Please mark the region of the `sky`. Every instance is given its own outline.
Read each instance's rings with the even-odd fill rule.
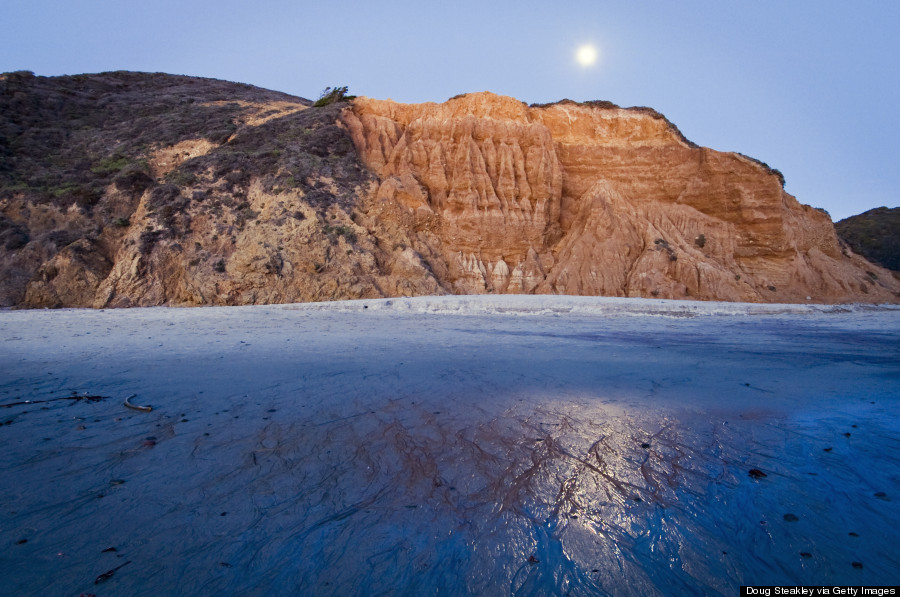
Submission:
[[[826,209],[835,221],[879,206],[900,207],[900,109],[900,2],[811,0],[732,2],[717,0],[576,1],[562,2],[460,0],[438,4],[420,0],[395,2],[196,0],[0,0],[4,34],[0,39],[0,71],[30,70],[43,76],[122,70],[175,73],[237,81],[315,99],[326,86],[349,86],[349,93],[406,102],[442,101],[460,93],[487,90],[535,104],[560,100],[608,100],[623,106],[650,106],[666,115],[693,142],[722,151],[740,151],[784,172],[787,190],[803,203]],[[575,62],[576,50],[586,43],[598,48],[599,59],[588,68]]]

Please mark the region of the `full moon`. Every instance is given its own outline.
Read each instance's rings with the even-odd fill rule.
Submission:
[[[576,52],[576,59],[578,63],[585,67],[590,66],[596,62],[598,54],[597,50],[594,46],[587,44],[579,47]]]

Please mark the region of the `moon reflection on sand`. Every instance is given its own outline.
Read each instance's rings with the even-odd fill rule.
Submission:
[[[872,585],[896,582],[900,561],[894,548],[900,490],[900,312],[895,308],[741,305],[569,297],[446,297],[237,308],[23,311],[0,312],[0,404],[88,393],[103,400],[65,400],[0,408],[0,545],[0,594],[35,595],[111,591],[116,594],[569,595],[736,594],[741,584]],[[131,411],[122,401],[133,394],[153,411]]]

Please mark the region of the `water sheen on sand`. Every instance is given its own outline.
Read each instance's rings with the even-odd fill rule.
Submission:
[[[763,307],[562,297],[447,298],[268,307],[0,313],[0,404],[82,395],[103,398],[0,407],[0,594],[257,595],[613,595],[736,594],[740,584],[895,584],[900,565],[894,543],[900,520],[900,313],[896,309]],[[134,393],[133,404],[153,406],[152,412],[134,411],[122,403]],[[97,585],[94,580],[130,560]]]

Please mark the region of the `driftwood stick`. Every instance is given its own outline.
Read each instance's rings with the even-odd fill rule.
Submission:
[[[126,398],[123,405],[131,409],[140,411],[145,412],[151,412],[153,407],[149,406],[145,406],[132,404],[130,401],[131,399],[136,397],[136,394],[132,394]]]
[[[103,583],[114,575],[114,573],[123,567],[131,563],[130,560],[96,577],[94,581],[95,585]]]

